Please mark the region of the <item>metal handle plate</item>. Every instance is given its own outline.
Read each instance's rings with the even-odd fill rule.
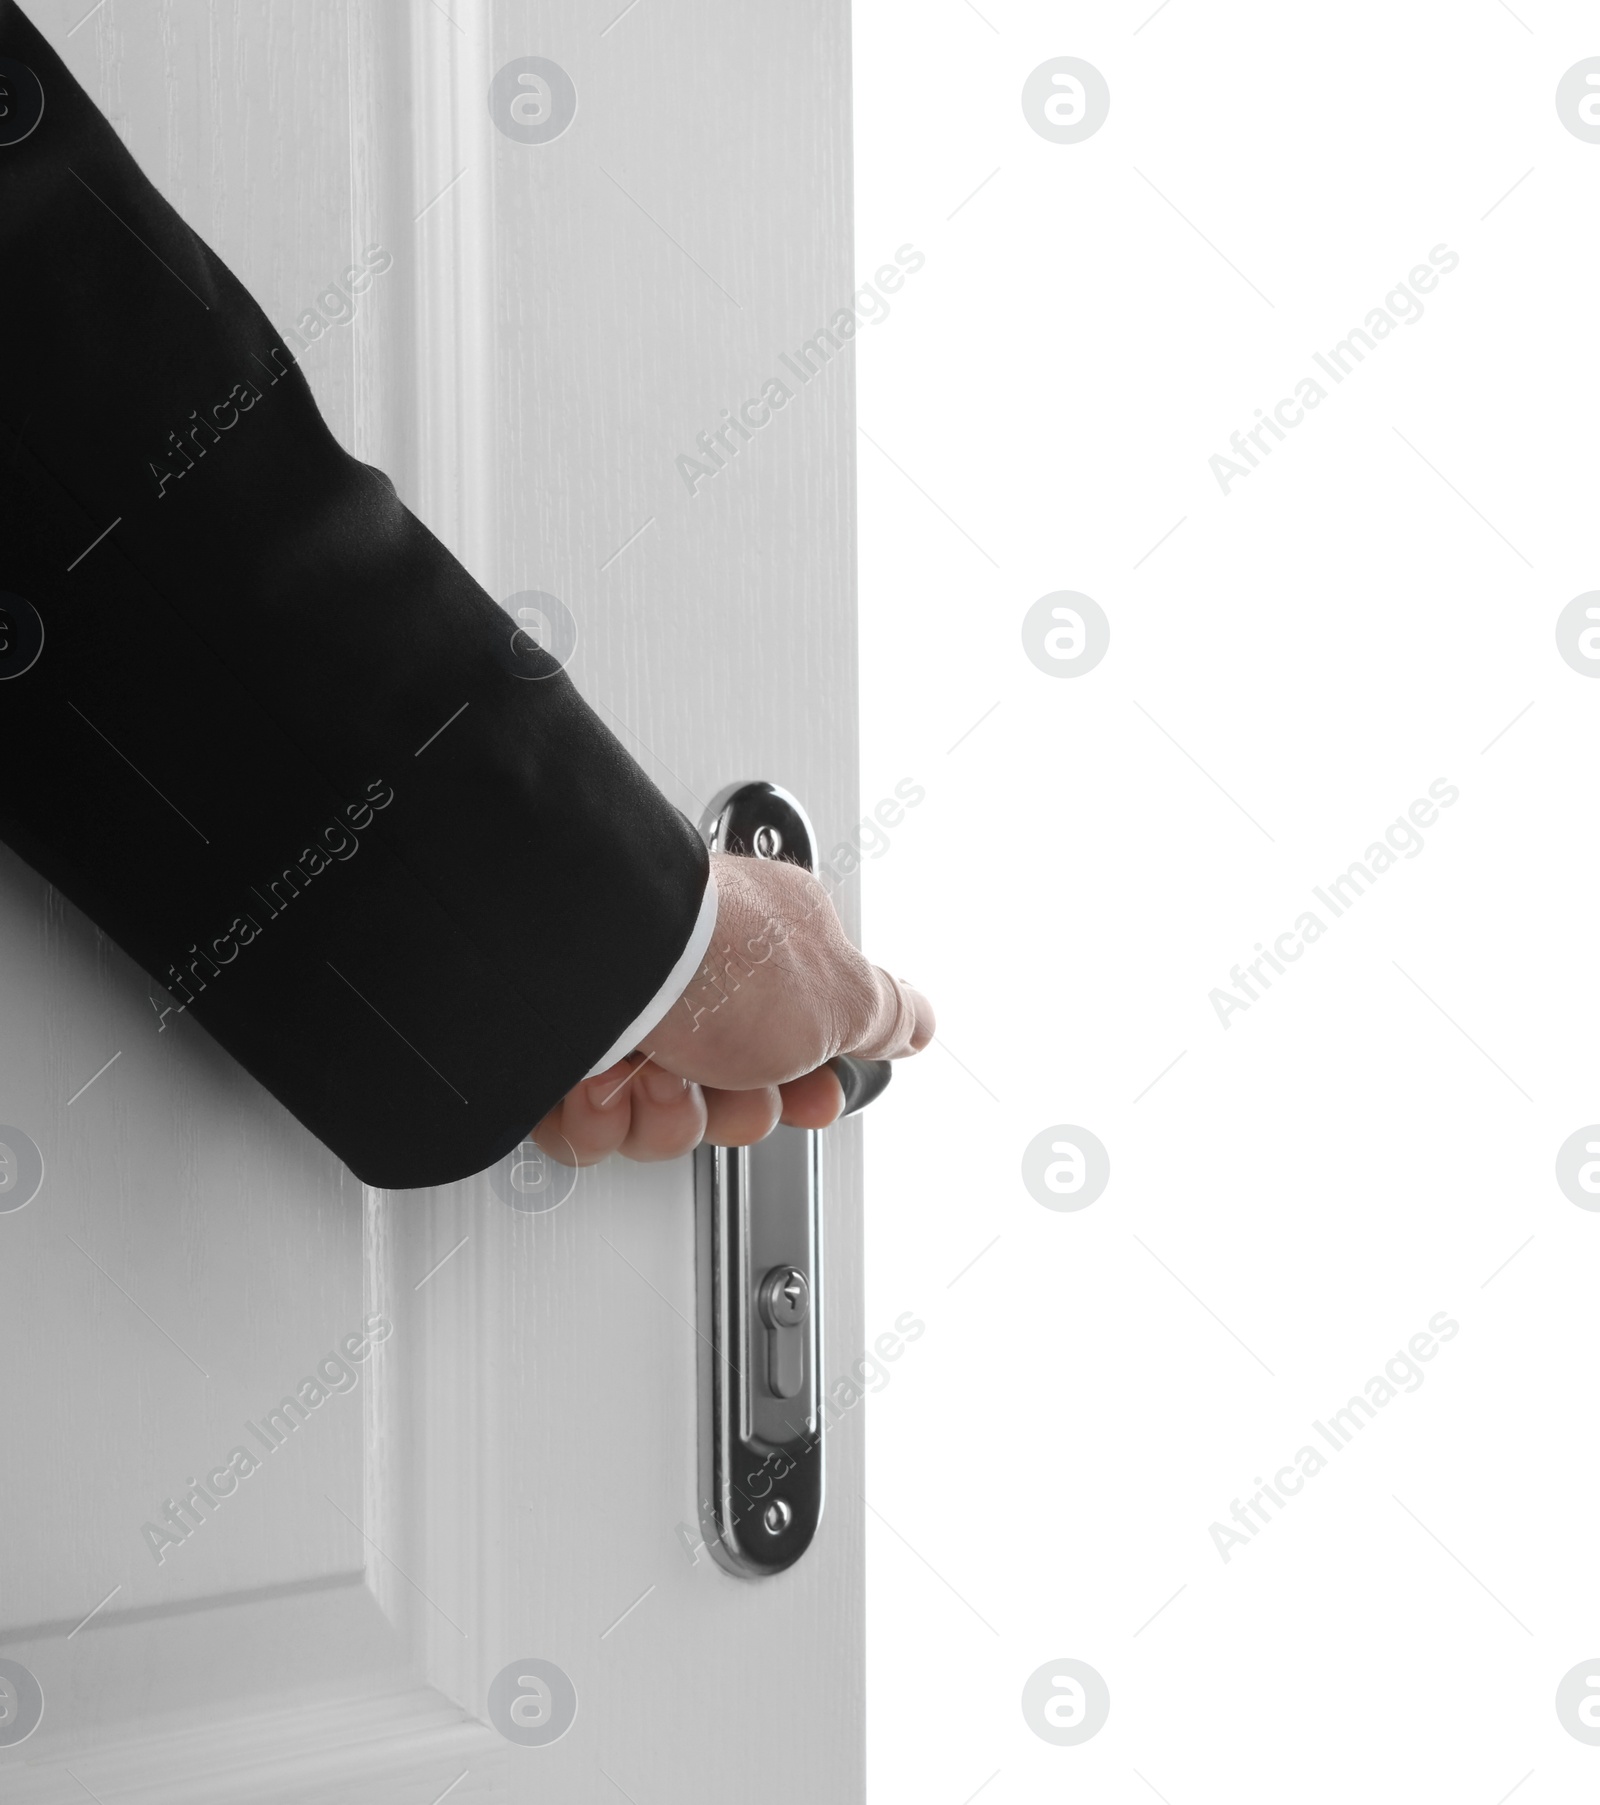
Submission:
[[[700,1148],[695,1153],[700,1402],[701,1525],[714,1559],[728,1571],[748,1579],[779,1573],[799,1559],[817,1532],[824,1500],[821,1172],[821,1139],[817,1132],[781,1126],[749,1149]],[[814,870],[814,831],[799,801],[776,785],[758,781],[729,786],[713,800],[701,828],[715,852],[780,859]],[[842,1059],[835,1062],[848,1114],[878,1096],[888,1079],[888,1062]]]

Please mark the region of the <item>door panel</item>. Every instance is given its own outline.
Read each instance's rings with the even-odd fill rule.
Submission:
[[[727,1576],[698,1542],[693,1198],[689,1165],[596,1168],[552,1211],[514,1209],[505,1171],[427,1193],[366,1192],[185,1018],[158,1017],[148,979],[14,858],[0,855],[0,923],[9,1005],[0,1028],[0,1116],[39,1143],[46,1179],[31,1205],[0,1216],[8,1436],[0,1652],[40,1676],[46,1717],[30,1741],[0,1755],[9,1796],[316,1798],[499,1797],[543,1787],[564,1800],[741,1796],[755,1773],[770,1800],[859,1799],[862,1790],[860,1413],[830,1431],[828,1504],[815,1546],[791,1572],[756,1584]],[[340,440],[393,475],[403,497],[503,604],[534,590],[559,599],[577,629],[570,667],[581,688],[673,801],[692,816],[730,779],[763,775],[799,794],[831,849],[855,818],[853,402],[849,347],[792,361],[850,299],[848,11],[841,3],[785,10],[647,0],[633,8],[435,1],[144,6],[75,0],[33,12],[166,194],[231,265],[287,334]],[[843,1374],[860,1345],[859,1128],[826,1137],[826,1372]],[[489,1682],[527,1656],[558,1664],[577,1689],[574,1727],[548,1747],[517,1747],[486,1723]],[[573,80],[578,114],[554,141],[528,144],[496,128],[487,99],[496,70],[525,55],[553,59]],[[239,1445],[261,1462],[159,1565],[141,1526]],[[371,1344],[271,1453],[249,1430],[372,1320]],[[790,395],[742,438],[725,421],[776,377]],[[370,246],[374,275],[358,296],[335,289]],[[695,441],[721,428],[718,461]]]
[[[324,1491],[359,1498],[361,1398],[338,1398],[298,1435],[292,1458],[273,1458],[244,1431],[328,1352],[331,1323],[361,1324],[359,1187],[204,1036],[169,1014],[162,1032],[143,974],[8,852],[0,858],[0,934],[8,951],[2,1060],[6,1119],[42,1145],[46,1179],[33,1204],[1,1218],[8,1381],[5,1630],[60,1619],[69,1627],[118,1582],[117,1610],[325,1577],[361,1567],[349,1533],[318,1500]],[[218,1513],[217,1533],[153,1551],[139,1533],[189,1478],[219,1466],[242,1439],[263,1463]],[[17,1549],[45,1555],[18,1563]]]

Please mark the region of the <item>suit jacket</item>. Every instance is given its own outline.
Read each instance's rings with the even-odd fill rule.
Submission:
[[[0,837],[110,935],[166,992],[156,1000],[196,1019],[365,1181],[390,1187],[443,1183],[491,1165],[615,1042],[668,978],[690,940],[708,881],[705,848],[558,671],[398,499],[390,481],[336,445],[279,335],[233,275],[155,191],[76,81],[11,0],[0,0],[0,211]]]

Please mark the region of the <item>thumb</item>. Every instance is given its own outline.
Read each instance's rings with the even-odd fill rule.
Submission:
[[[840,1051],[871,1059],[897,1058],[920,1052],[932,1041],[936,1030],[936,1020],[931,1002],[913,987],[875,966],[872,971],[876,984],[877,996],[864,1032]]]

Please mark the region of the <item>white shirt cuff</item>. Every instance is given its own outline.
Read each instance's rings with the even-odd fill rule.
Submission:
[[[662,986],[648,1004],[585,1077],[591,1077],[607,1069],[636,1047],[641,1039],[664,1019],[686,989],[700,967],[713,936],[717,914],[717,890],[714,875],[708,870],[706,886],[696,921],[682,952]]]

